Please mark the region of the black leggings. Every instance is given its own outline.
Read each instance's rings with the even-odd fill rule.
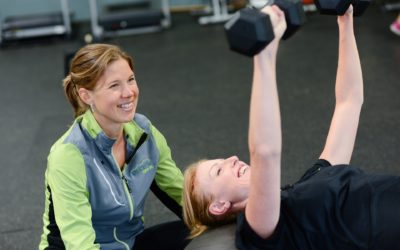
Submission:
[[[135,244],[132,250],[151,250],[155,249],[160,250],[183,250],[189,243],[191,241],[186,238],[189,236],[189,230],[181,220],[177,221],[169,222],[153,226],[144,230],[140,235],[136,237]]]

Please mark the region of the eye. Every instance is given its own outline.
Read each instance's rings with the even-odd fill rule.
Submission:
[[[110,89],[115,88],[119,85],[116,83],[112,83],[114,84],[110,84],[109,87]]]
[[[134,84],[135,82],[135,77],[131,76],[133,77],[129,78],[128,82],[131,84]]]

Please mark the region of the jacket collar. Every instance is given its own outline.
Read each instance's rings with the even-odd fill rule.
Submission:
[[[81,125],[94,140],[96,144],[101,150],[106,152],[111,153],[112,147],[116,140],[108,137],[98,123],[95,118],[91,110],[89,108],[83,115],[77,118],[78,122],[80,120]],[[144,131],[136,122],[132,121],[123,124],[123,129],[124,133],[127,143],[128,148],[131,148],[131,145],[136,145]]]

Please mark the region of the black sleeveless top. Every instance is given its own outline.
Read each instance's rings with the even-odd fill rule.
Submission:
[[[400,249],[400,177],[366,174],[360,169],[346,165],[340,165],[331,167],[330,163],[324,160],[319,160],[294,184],[282,189],[281,196],[281,206],[279,222],[272,236],[266,239],[260,237],[252,230],[245,217],[244,213],[240,214],[237,219],[236,246],[239,249],[253,250],[258,249],[278,249],[287,250],[298,249],[305,250],[309,249],[322,250],[370,249],[389,250]]]

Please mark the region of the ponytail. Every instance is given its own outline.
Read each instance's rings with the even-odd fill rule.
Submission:
[[[83,102],[80,98],[78,92],[78,87],[74,82],[72,79],[71,73],[67,75],[63,81],[64,92],[66,96],[73,108],[74,112],[74,116],[75,118],[85,113],[88,108],[88,105]]]
[[[209,229],[226,224],[232,222],[236,218],[236,214],[229,212],[219,216],[211,214],[208,209],[213,199],[212,195],[206,195],[197,188],[196,187],[196,173],[198,165],[206,160],[201,160],[194,163],[187,167],[184,174],[183,204],[183,218],[185,223],[190,230],[189,238],[192,239],[200,235]]]

